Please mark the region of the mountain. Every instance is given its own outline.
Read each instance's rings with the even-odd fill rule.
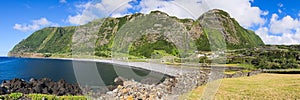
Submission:
[[[215,46],[216,47],[211,47],[212,49],[214,48],[218,48],[225,47],[221,45],[225,45],[227,49],[231,49],[248,48],[265,45],[264,44],[263,42],[260,38],[260,37],[250,30],[248,30],[240,26],[238,22],[234,19],[230,17],[230,16],[227,12],[220,10],[214,9],[216,10],[211,10],[199,17],[198,21],[201,23],[203,30],[207,37],[208,35],[208,39],[213,40],[217,40],[215,41],[211,41],[211,46]],[[226,43],[227,44],[222,44],[222,43]]]
[[[145,57],[149,58],[157,54],[168,56],[168,55],[181,56],[187,55],[196,51],[204,51],[226,49],[231,49],[250,48],[264,45],[263,41],[255,33],[240,26],[237,21],[229,16],[229,14],[222,10],[214,9],[205,13],[196,20],[190,19],[180,19],[159,11],[153,11],[149,14],[143,14],[139,13],[117,18],[106,18],[95,20],[84,25],[79,26],[61,27],[50,27],[39,30],[35,32],[25,40],[23,40],[10,51],[9,56],[21,56],[39,53],[44,54],[83,55],[93,55],[106,57],[110,57],[113,52],[129,54],[138,57]]]

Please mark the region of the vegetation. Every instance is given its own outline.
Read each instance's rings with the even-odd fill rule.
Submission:
[[[139,56],[143,56],[149,58],[151,58],[152,55],[159,55],[161,56],[157,58],[162,58],[160,57],[168,55],[170,54],[176,56],[178,55],[178,51],[175,46],[171,43],[168,42],[164,40],[160,40],[154,43],[144,43],[143,45],[139,46],[133,45],[133,48],[132,46],[129,52],[130,55]]]
[[[226,26],[226,25],[230,25],[225,23],[224,22],[223,26],[224,24],[227,29],[225,30],[230,33],[239,40],[239,43],[238,44],[234,43],[228,43],[228,41],[226,41],[227,43],[227,47],[228,49],[232,49],[249,48],[263,46],[264,44],[263,42],[258,35],[256,35],[253,31],[245,29],[239,25],[239,23],[233,19],[231,19],[234,24],[234,30],[229,27],[230,26]]]
[[[273,73],[286,74],[300,74],[300,69],[275,69],[273,70],[263,70],[264,73]]]
[[[32,100],[88,100],[88,98],[84,96],[57,96],[53,95],[41,94],[25,94],[25,95],[21,93],[10,93],[12,94],[0,96],[0,99],[5,100],[17,100],[23,97],[28,98],[30,98]]]
[[[265,46],[264,47],[251,49],[247,49],[235,50],[231,52],[228,52],[232,55],[228,55],[227,62],[229,64],[245,64],[250,65],[256,68],[257,69],[291,69],[300,68],[299,63],[300,65],[300,52],[298,51],[294,51],[294,49],[288,49],[291,47],[285,46],[278,46],[280,48],[277,48],[277,46]],[[279,49],[281,48],[285,48],[287,49]]]
[[[9,98],[12,99],[13,99],[15,100],[20,98],[24,95],[21,93],[11,93],[10,95],[9,93]]]
[[[103,57],[112,57],[112,51],[127,51],[130,55],[141,58],[151,58],[152,54],[159,53],[163,55],[170,55],[182,58],[190,57],[189,53],[194,52],[194,50],[184,51],[178,50],[181,49],[172,42],[188,41],[190,46],[193,47],[199,51],[209,51],[212,49],[226,49],[226,45],[230,49],[249,48],[264,45],[260,38],[253,32],[242,28],[234,19],[230,18],[229,14],[219,9],[217,13],[225,16],[217,17],[222,24],[220,27],[226,30],[224,32],[219,30],[211,29],[208,27],[202,27],[200,19],[195,21],[191,19],[181,19],[171,16],[169,16],[165,13],[158,11],[154,11],[148,15],[139,16],[143,14],[135,14],[117,18],[108,18],[95,20],[84,25],[76,27],[73,26],[69,27],[50,27],[39,30],[34,33],[26,39],[22,41],[14,47],[11,53],[16,55],[24,53],[41,53],[46,57],[50,57],[58,55],[68,56],[74,54],[78,54]],[[183,40],[183,33],[189,33],[191,37],[187,37],[193,41]],[[81,32],[81,34],[77,34],[73,37],[75,30]],[[231,38],[235,38],[238,42],[227,42],[232,41]],[[232,37],[224,39],[224,34]],[[176,39],[170,39],[167,35],[175,35],[171,37]],[[78,48],[71,50],[71,47],[78,47]],[[95,43],[94,45],[87,42]],[[125,39],[121,41],[119,38]],[[194,44],[190,43],[190,42],[194,42]],[[128,48],[122,48],[130,46]]]
[[[248,99],[255,100],[284,100],[288,99],[292,100],[300,98],[299,91],[300,85],[298,84],[300,81],[299,76],[294,74],[259,74],[259,75],[248,77],[233,78],[227,79],[222,79],[221,85],[220,86],[215,96],[214,95],[214,99],[219,100],[243,100],[245,99],[250,100]],[[205,86],[200,86],[194,90],[182,96],[181,98],[184,98],[188,100],[197,100],[201,98]]]
[[[21,93],[10,93],[12,94],[4,95],[0,95],[0,100],[17,100],[23,97],[24,95]]]
[[[33,100],[42,100],[42,98],[44,98],[48,100],[86,100],[88,99],[84,96],[56,96],[52,95],[40,94],[29,94],[28,97],[29,97]]]
[[[58,98],[54,95],[50,95],[42,94],[29,94],[27,97],[31,98],[33,100],[40,100],[44,99],[51,100],[55,100]]]
[[[206,32],[200,36],[195,42],[197,47],[197,50],[202,51],[210,51],[211,49],[210,50],[210,45],[207,34]]]
[[[24,52],[43,53],[64,53],[71,52],[72,36],[75,30],[75,27],[68,27],[60,28],[48,27],[50,28],[45,28],[36,32],[34,32],[31,36],[17,44],[12,51],[13,52]]]

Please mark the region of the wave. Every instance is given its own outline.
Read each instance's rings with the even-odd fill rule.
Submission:
[[[4,64],[14,62],[19,60],[20,59],[16,59],[12,60],[4,61],[0,62],[0,64]]]

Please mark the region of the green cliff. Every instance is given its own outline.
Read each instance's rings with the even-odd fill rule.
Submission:
[[[118,18],[107,18],[96,20],[81,26],[61,27],[50,27],[39,30],[35,32],[25,40],[23,40],[10,51],[10,56],[21,56],[26,53],[57,54],[62,54],[69,55],[73,54],[94,55],[104,57],[110,57],[114,51],[115,52],[126,53],[138,57],[145,57],[149,58],[156,54],[180,56],[185,56],[186,53],[190,53],[196,51],[204,51],[224,49],[232,49],[249,48],[263,46],[264,44],[260,38],[253,31],[245,29],[239,25],[237,21],[230,17],[229,14],[221,10],[215,10],[211,10],[205,13],[196,20],[188,19],[180,19],[166,14],[166,13],[158,11],[154,11],[149,14],[141,14],[139,13]]]

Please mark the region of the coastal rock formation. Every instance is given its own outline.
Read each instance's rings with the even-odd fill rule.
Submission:
[[[46,94],[50,94],[59,96],[66,95],[82,95],[82,92],[80,88],[77,84],[69,84],[64,81],[66,80],[60,80],[57,82],[52,81],[51,79],[46,78],[38,79],[40,80],[34,79],[30,79],[30,81],[29,82],[23,81],[25,80],[15,78],[15,79],[10,80],[6,81],[3,81],[2,85],[1,83],[0,94],[6,94],[18,92],[25,94],[34,93]]]

